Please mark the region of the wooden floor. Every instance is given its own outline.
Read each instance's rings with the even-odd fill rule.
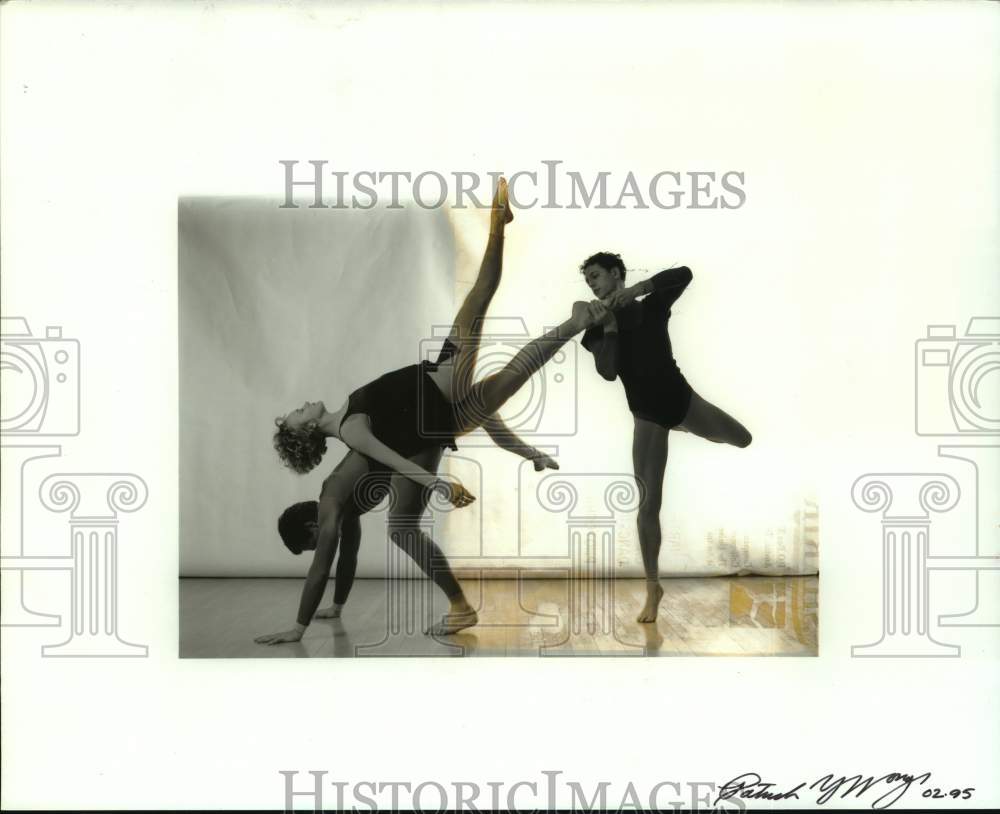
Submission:
[[[180,579],[180,658],[226,658],[505,656],[817,656],[818,577],[807,577],[727,577],[662,579],[665,592],[656,624],[639,624],[635,620],[645,597],[644,580],[461,579],[464,591],[479,613],[480,624],[454,635],[435,639],[422,632],[446,609],[445,597],[427,580],[358,579],[341,620],[315,620],[300,642],[268,646],[254,644],[253,637],[290,628],[294,619],[302,586],[302,579]]]

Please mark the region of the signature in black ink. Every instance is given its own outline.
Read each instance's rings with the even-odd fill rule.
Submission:
[[[924,785],[931,777],[930,771],[917,775],[901,773],[889,773],[880,777],[856,775],[850,777],[828,774],[809,784],[803,782],[784,791],[775,790],[773,783],[764,782],[759,774],[749,772],[738,776],[723,785],[715,802],[738,796],[742,799],[758,799],[773,800],[800,799],[799,792],[808,797],[807,791],[819,792],[814,801],[817,805],[823,805],[839,792],[842,799],[852,795],[857,799],[869,791],[884,792],[871,803],[871,809],[889,808],[903,796],[913,784]],[[952,798],[969,799],[974,788],[952,790]],[[927,790],[922,796],[931,796]]]
[[[772,791],[774,784],[762,782],[761,776],[751,772],[739,776],[729,781],[723,785],[718,794],[715,804],[722,800],[727,800],[737,795],[743,799],[764,799],[771,800],[800,799],[797,792],[804,787],[805,783],[798,784],[795,788],[782,792]]]
[[[921,786],[930,779],[932,773],[926,772],[920,775],[913,775],[902,773],[890,773],[876,779],[872,775],[866,778],[859,775],[834,779],[833,775],[827,775],[811,784],[811,789],[817,786],[822,793],[815,801],[820,805],[826,802],[846,784],[850,784],[840,795],[842,799],[853,793],[856,798],[882,783],[894,786],[872,802],[872,809],[888,808],[900,799],[916,781]]]

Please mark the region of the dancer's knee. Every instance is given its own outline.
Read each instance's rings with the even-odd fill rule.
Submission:
[[[654,525],[658,527],[659,521],[659,511],[660,507],[659,500],[653,500],[648,498],[640,504],[637,515],[637,521],[640,529]]]

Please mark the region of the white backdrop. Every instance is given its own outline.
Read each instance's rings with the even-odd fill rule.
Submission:
[[[323,464],[305,477],[282,468],[271,445],[272,418],[307,399],[323,399],[333,409],[352,389],[390,369],[424,358],[446,328],[476,272],[485,238],[485,211],[408,207],[363,211],[278,208],[279,200],[189,198],[179,202],[181,430],[181,574],[185,576],[299,576],[305,564],[281,546],[274,527],[282,508],[298,500],[312,499],[346,448],[332,438]],[[603,247],[620,251],[629,265],[655,270],[681,261],[694,267],[695,280],[673,310],[675,353],[695,388],[743,420],[755,435],[755,444],[743,451],[673,433],[665,492],[663,570],[664,574],[815,573],[817,530],[808,448],[823,426],[805,394],[820,385],[807,343],[787,341],[802,318],[802,291],[784,281],[789,269],[760,257],[751,263],[729,249],[700,251],[693,240],[663,236],[650,213],[636,212],[603,230],[591,213],[524,210],[508,230],[503,283],[491,311],[479,369],[486,375],[515,351],[519,331],[533,336],[566,317],[573,299],[589,297],[577,268],[584,257]],[[458,564],[530,568],[557,567],[569,563],[567,535],[579,517],[603,518],[596,526],[613,531],[615,564],[621,576],[641,575],[631,483],[631,419],[620,384],[609,385],[595,373],[590,355],[575,342],[501,411],[525,440],[554,452],[562,469],[541,476],[516,456],[497,450],[482,433],[462,440],[460,453],[447,456],[443,468],[459,476],[480,500],[460,513],[433,503],[429,517],[443,550]],[[383,575],[387,542],[384,510],[364,517],[360,576]],[[582,240],[575,219],[592,220],[602,238]],[[697,217],[672,212],[679,224]]]

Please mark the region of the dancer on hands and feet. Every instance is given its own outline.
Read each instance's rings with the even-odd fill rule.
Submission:
[[[381,485],[368,475],[344,505],[337,553],[333,596],[329,607],[317,609],[315,619],[340,619],[355,580],[361,537],[360,517],[378,505],[388,491],[389,479],[383,477]],[[315,500],[299,502],[286,508],[278,520],[279,534],[286,548],[296,555],[316,547],[320,522],[319,506],[329,491],[337,488],[345,470],[364,466],[358,459],[362,454],[352,450],[324,482],[319,502]],[[536,471],[559,468],[558,463],[548,455],[522,441],[499,417],[495,417],[483,427],[498,446],[532,462]],[[414,558],[417,562],[438,562],[433,574],[440,572],[437,582],[446,592],[456,584],[445,576],[450,570],[445,557],[427,537],[418,544],[430,547],[427,551],[416,551]],[[404,495],[396,494],[393,503],[400,514],[419,517],[424,507],[423,502],[411,503],[422,495],[418,490],[406,489],[406,480],[396,485],[406,490]],[[443,447],[433,447],[408,459],[432,472],[437,471],[443,452]],[[450,615],[464,617],[474,613],[459,590],[451,598]],[[401,497],[411,502],[410,506],[402,505]]]

